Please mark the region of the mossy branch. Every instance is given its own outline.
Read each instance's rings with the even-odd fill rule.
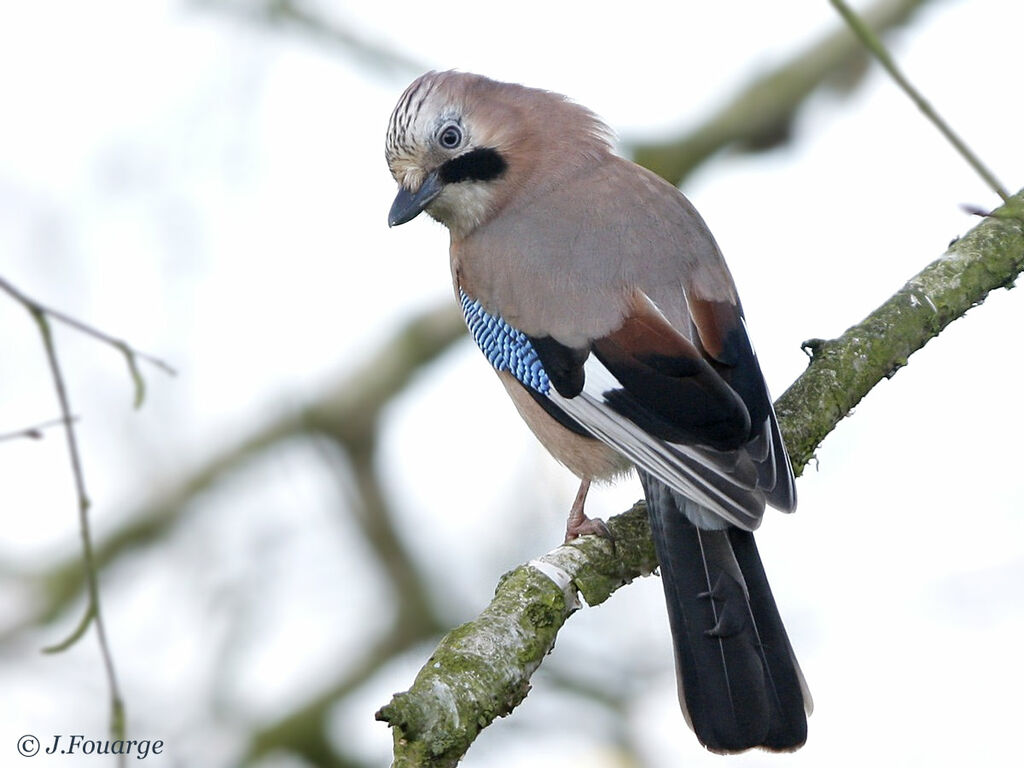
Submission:
[[[407,692],[397,694],[376,715],[393,728],[395,768],[455,766],[479,733],[496,718],[509,714],[528,692],[532,675],[552,647],[560,627],[576,608],[576,590],[593,606],[605,600],[611,593],[634,578],[650,573],[656,563],[644,503],[607,521],[617,543],[614,554],[606,541],[588,537],[560,547],[502,577],[491,603],[480,616],[446,634]],[[893,297],[837,339],[804,343],[813,352],[809,367],[775,404],[796,472],[801,471],[820,442],[873,386],[905,365],[909,356],[997,288],[1011,286],[1024,267],[1024,192],[1020,192],[947,249],[945,254],[908,281]]]

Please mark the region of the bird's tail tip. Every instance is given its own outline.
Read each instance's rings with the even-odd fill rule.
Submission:
[[[718,530],[701,529],[690,523],[685,508],[693,503],[647,475],[644,484],[674,642],[680,704],[687,721],[701,743],[712,752],[727,754],[757,748],[784,753],[798,749],[806,742],[810,696],[770,590],[751,532],[729,526]]]

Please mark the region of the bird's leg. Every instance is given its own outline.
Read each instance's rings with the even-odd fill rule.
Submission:
[[[592,519],[587,517],[584,511],[584,504],[591,483],[591,479],[583,479],[569,513],[566,524],[565,544],[582,535],[596,535],[614,542],[614,538],[604,522],[598,518]]]

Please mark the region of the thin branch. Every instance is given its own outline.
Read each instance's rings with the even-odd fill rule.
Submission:
[[[1009,198],[1009,194],[992,173],[910,82],[899,68],[880,39],[860,17],[842,0],[829,0],[867,50],[869,50],[893,79],[920,110],[944,136],[964,159],[996,194],[1006,203]]]
[[[123,740],[125,735],[125,712],[101,607],[97,564],[90,524],[89,512],[90,504],[75,429],[76,418],[72,414],[64,378],[56,352],[50,320],[56,320],[115,348],[125,356],[135,388],[135,407],[141,406],[145,395],[145,382],[138,368],[137,360],[142,359],[172,375],[175,371],[163,361],[135,350],[123,340],[116,338],[31,298],[0,276],[0,288],[23,306],[35,321],[41,336],[62,416],[61,421],[66,436],[77,498],[82,552],[80,578],[84,578],[87,597],[86,609],[75,629],[65,640],[43,649],[48,654],[66,650],[84,636],[91,625],[95,627],[110,696],[110,733],[115,740]],[[119,755],[118,764],[123,765],[126,759],[124,755]],[[21,434],[33,435],[31,428]]]
[[[752,81],[702,123],[682,136],[668,141],[633,144],[628,148],[633,159],[676,185],[712,155],[726,148],[763,149],[775,146],[788,137],[789,127],[798,111],[812,93],[841,74],[858,69],[864,57],[863,49],[844,27],[840,27],[817,43]],[[880,0],[863,14],[867,23],[874,30],[887,30],[905,24],[927,0]]]
[[[113,740],[124,740],[125,722],[124,704],[119,687],[102,614],[97,570],[94,556],[89,516],[90,502],[87,493],[69,400],[56,352],[46,311],[36,307],[28,307],[29,311],[38,326],[46,353],[61,410],[78,501],[79,519],[88,601],[86,613],[76,629],[67,640],[46,650],[53,652],[66,649],[84,634],[91,623],[95,628],[110,692],[110,729]],[[125,757],[121,755],[118,763],[123,764]]]
[[[553,645],[559,629],[576,607],[576,590],[593,606],[631,579],[649,572],[656,565],[643,503],[607,522],[617,542],[615,553],[605,540],[585,536],[503,576],[492,602],[479,617],[446,634],[407,692],[397,694],[376,716],[393,727],[395,767],[456,765],[477,735],[497,717],[505,716],[527,695],[531,677]],[[819,443],[874,385],[895,373],[914,352],[998,287],[1010,287],[1024,268],[1024,190],[949,247],[944,255],[908,281],[893,297],[836,340],[810,342],[814,353],[809,367],[776,403],[776,409],[795,468],[800,472]]]
[[[0,433],[0,443],[7,440],[24,439],[32,439],[36,440],[44,438],[44,430],[58,426],[62,426],[66,421],[62,418],[58,418],[39,423],[13,432],[5,433]],[[72,422],[78,422],[78,416],[71,416]]]
[[[26,295],[4,278],[0,276],[0,288],[20,303],[34,315],[39,313],[62,323],[113,347],[123,354],[126,360],[135,389],[134,406],[140,408],[145,398],[145,382],[138,368],[138,360],[143,360],[172,376],[176,375],[175,369],[161,359],[135,349],[125,341],[112,336],[60,311],[48,307]]]
[[[87,604],[86,609],[75,629],[64,640],[52,645],[43,648],[42,652],[46,654],[57,654],[66,651],[79,641],[86,633],[97,615],[91,596]],[[106,652],[105,639],[100,642]]]

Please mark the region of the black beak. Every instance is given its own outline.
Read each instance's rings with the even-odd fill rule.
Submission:
[[[403,224],[413,219],[422,212],[429,203],[442,191],[443,185],[438,173],[435,171],[427,176],[416,192],[412,192],[401,186],[389,212],[388,219],[389,227]]]

